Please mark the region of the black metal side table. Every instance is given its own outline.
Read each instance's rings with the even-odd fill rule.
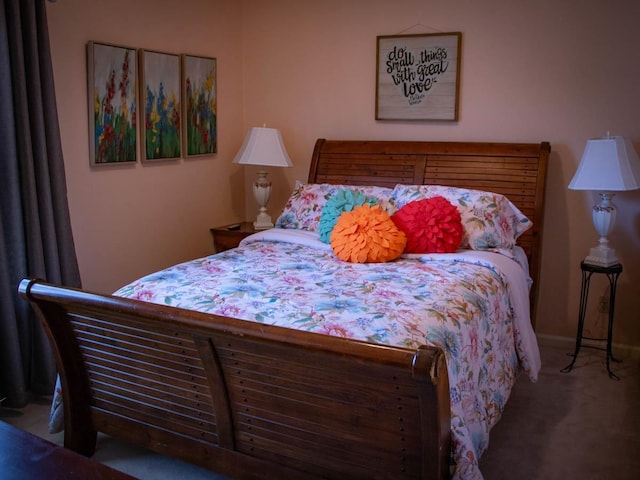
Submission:
[[[619,276],[622,271],[622,264],[618,263],[607,267],[589,264],[581,261],[582,280],[580,304],[577,335],[576,340],[575,350],[573,354],[568,354],[574,358],[569,365],[560,371],[567,373],[571,371],[581,348],[583,339],[597,341],[603,341],[606,339],[600,338],[591,338],[583,336],[583,330],[591,276],[594,274],[605,274],[609,281],[610,294],[609,301],[609,309],[608,332],[606,340],[606,364],[609,377],[613,379],[619,380],[619,377],[614,374],[610,368],[610,361],[619,362],[621,361],[613,357],[612,350],[612,343],[615,299],[617,283]],[[585,345],[585,347],[604,349],[596,346],[589,345]]]

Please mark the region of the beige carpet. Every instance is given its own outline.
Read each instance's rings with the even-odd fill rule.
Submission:
[[[566,354],[574,349],[572,341],[543,338],[540,342],[543,366],[539,381],[534,384],[525,377],[520,378],[514,389],[502,419],[492,431],[490,447],[481,460],[481,468],[486,480],[536,479],[597,480],[640,480],[640,359],[622,351],[614,351],[615,355],[622,358],[622,364],[612,364],[612,370],[620,377],[621,381],[609,380],[604,363],[605,353],[599,350],[584,347],[571,373],[559,372],[572,359]],[[220,480],[225,478],[191,465],[143,451],[101,436],[94,459],[144,480],[166,480],[170,479],[191,480]],[[62,442],[62,434],[52,435],[46,434],[46,421],[49,406],[47,402],[34,402],[22,411],[0,410],[0,419],[58,443]]]
[[[640,359],[631,357],[630,353],[614,350],[614,355],[624,360],[620,364],[612,363],[612,371],[620,377],[620,381],[610,380],[605,367],[605,351],[583,347],[571,373],[561,373],[560,369],[569,364],[572,358],[566,354],[573,351],[573,342],[556,341],[543,338],[540,342],[543,366],[538,382],[534,384],[522,377],[516,385],[501,420],[492,430],[490,446],[481,461],[481,468],[487,480],[512,479],[538,479],[623,480],[640,479]]]

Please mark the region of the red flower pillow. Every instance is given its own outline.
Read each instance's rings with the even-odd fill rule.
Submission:
[[[406,243],[406,236],[394,223],[386,212],[379,205],[371,206],[365,203],[361,206],[357,206],[351,211],[342,213],[333,229],[330,238],[330,243],[336,256],[344,261],[356,263],[365,263],[386,262],[394,260],[403,253]]]
[[[455,252],[461,243],[463,232],[461,217],[458,209],[442,196],[433,197],[407,203],[391,217],[396,226],[404,232],[407,238],[406,253],[448,253]]]

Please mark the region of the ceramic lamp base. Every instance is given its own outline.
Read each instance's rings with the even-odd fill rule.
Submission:
[[[614,194],[609,192],[600,192],[601,201],[593,207],[592,218],[594,227],[600,236],[599,245],[590,249],[590,254],[585,258],[585,262],[592,265],[607,267],[619,263],[614,249],[609,247],[608,236],[612,230],[616,219],[616,207],[612,201]]]
[[[608,267],[619,263],[619,260],[617,259],[615,249],[601,245],[590,249],[590,254],[584,259],[585,263],[604,267]]]
[[[271,216],[266,213],[261,211],[254,222],[253,225],[255,230],[269,229],[274,227]]]
[[[253,192],[258,205],[260,206],[259,213],[253,225],[256,230],[269,229],[274,227],[271,216],[267,212],[266,206],[269,200],[272,186],[271,182],[267,178],[267,172],[261,169],[258,173],[258,177],[253,186]]]

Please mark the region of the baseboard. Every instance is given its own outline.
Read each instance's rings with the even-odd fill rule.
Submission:
[[[615,343],[611,345],[614,353],[618,352],[627,357],[640,361],[640,346],[629,345],[623,344]],[[570,337],[545,334],[536,334],[537,338],[542,341],[566,344],[570,346],[574,346],[576,341],[575,337]],[[589,346],[603,346],[604,341],[583,339],[582,345]]]

